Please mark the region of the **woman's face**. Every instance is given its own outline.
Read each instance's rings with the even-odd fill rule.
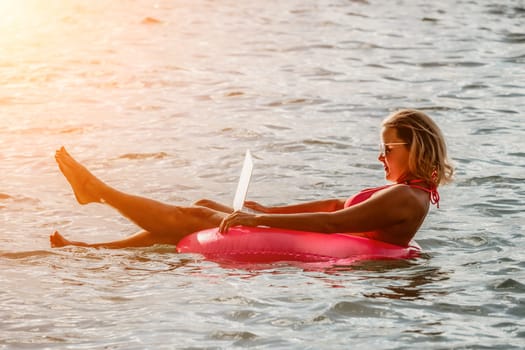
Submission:
[[[384,128],[382,132],[382,142],[385,148],[380,151],[378,159],[384,165],[385,177],[388,181],[396,182],[406,177],[409,173],[409,165],[408,161],[409,157],[409,151],[405,142],[398,137],[396,128]]]

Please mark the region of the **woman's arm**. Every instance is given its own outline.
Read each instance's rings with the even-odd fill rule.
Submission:
[[[308,202],[292,205],[284,206],[268,207],[253,201],[246,201],[244,204],[245,207],[261,213],[290,214],[294,213],[317,212],[328,212],[343,209],[345,201],[345,199],[327,199],[329,200],[324,200]],[[193,203],[194,206],[203,206],[220,212],[231,213],[233,212],[233,208],[209,199],[202,199]]]
[[[336,198],[324,200],[314,201],[291,205],[270,207],[262,205],[256,202],[250,201],[245,201],[245,207],[262,213],[281,214],[307,213],[320,212],[330,212],[339,210],[344,208],[345,199],[339,199]]]
[[[253,214],[238,212],[232,214],[222,221],[220,231],[224,233],[231,227],[239,225],[252,226],[266,226],[287,229],[328,233],[349,232],[359,233],[379,230],[401,224],[419,215],[414,215],[419,207],[411,189],[406,186],[397,186],[377,193],[367,200],[357,205],[333,212],[314,212],[287,214],[275,214],[271,213]]]

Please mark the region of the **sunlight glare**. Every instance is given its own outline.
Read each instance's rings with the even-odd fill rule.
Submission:
[[[31,38],[36,32],[40,32],[44,28],[49,28],[55,22],[60,9],[63,5],[63,1],[24,0],[0,0],[0,42],[5,43],[13,43],[19,40]]]
[[[0,13],[2,14],[0,18],[0,29],[8,29],[22,24],[24,17],[28,15],[30,6],[29,2],[24,0],[19,1],[15,0],[0,0]]]

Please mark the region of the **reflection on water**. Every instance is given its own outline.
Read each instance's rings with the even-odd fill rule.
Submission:
[[[388,291],[382,292],[375,292],[364,295],[368,297],[384,297],[394,299],[414,300],[417,299],[424,300],[428,294],[428,296],[432,295],[433,297],[446,295],[450,292],[441,288],[439,282],[444,281],[449,279],[448,274],[439,268],[434,268],[430,267],[419,271],[415,271],[411,270],[409,275],[402,274],[401,276],[382,276],[386,281],[386,285],[383,287]]]
[[[366,261],[357,263],[350,266],[339,266],[337,265],[326,268],[322,271],[327,275],[321,278],[331,285],[330,286],[338,288],[345,288],[345,283],[335,278],[349,274],[353,274],[373,285],[373,289],[363,292],[363,296],[370,298],[383,298],[407,300],[419,300],[432,299],[437,296],[442,295],[446,295],[448,292],[440,287],[442,281],[449,280],[449,274],[439,267],[427,266],[428,262],[431,258],[426,254],[422,254],[420,258],[413,260],[388,260]]]

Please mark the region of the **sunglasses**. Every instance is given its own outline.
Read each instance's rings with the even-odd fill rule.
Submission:
[[[384,156],[390,152],[390,148],[394,148],[395,146],[408,145],[408,143],[404,142],[397,142],[395,143],[380,143],[379,146],[379,151],[381,156]]]

